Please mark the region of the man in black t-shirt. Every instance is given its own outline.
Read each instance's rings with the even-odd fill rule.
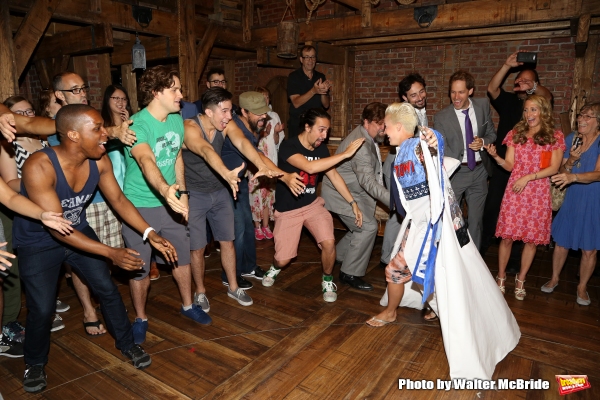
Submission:
[[[280,147],[278,156],[280,169],[288,173],[298,173],[302,178],[305,187],[303,193],[296,197],[291,192],[288,187],[278,182],[276,187],[274,241],[275,248],[274,263],[265,274],[262,282],[263,286],[272,286],[281,270],[296,256],[302,228],[306,227],[313,236],[322,251],[321,256],[323,271],[322,289],[324,301],[333,303],[337,298],[336,289],[332,275],[336,254],[332,215],[324,208],[325,201],[315,193],[321,175],[325,173],[335,188],[352,207],[356,226],[362,227],[362,214],[341,176],[334,167],[339,163],[353,156],[366,139],[360,138],[351,143],[343,153],[330,156],[327,147],[323,144],[330,126],[330,115],[322,109],[313,108],[307,111],[303,120],[306,128],[299,135],[283,142]]]
[[[296,137],[301,131],[300,125],[300,116],[306,111],[312,108],[319,108],[328,109],[330,105],[329,91],[332,86],[331,82],[327,80],[324,74],[315,70],[316,62],[316,51],[314,47],[306,45],[301,50],[300,64],[302,64],[301,68],[290,73],[288,79],[287,92],[290,103],[290,111],[288,123],[288,138]]]
[[[544,96],[552,103],[552,93],[540,84],[537,72],[532,69],[524,68],[517,74],[514,84],[514,93],[507,93],[501,86],[512,68],[518,68],[524,64],[517,61],[517,51],[509,56],[503,65],[492,78],[488,86],[488,92],[492,105],[500,116],[497,132],[497,137],[495,143],[498,155],[504,158],[507,146],[502,143],[507,134],[522,119],[524,102],[528,95],[535,94]],[[482,224],[483,228],[480,250],[483,256],[494,236],[501,203],[510,173],[494,163],[493,175],[490,177]]]

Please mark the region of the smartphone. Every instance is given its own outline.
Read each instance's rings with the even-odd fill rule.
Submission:
[[[530,63],[536,63],[537,61],[537,53],[533,52],[519,52],[517,55],[517,62]]]
[[[573,147],[574,145],[576,150],[577,149],[583,144],[583,140],[582,137],[578,136],[576,136],[573,140]]]

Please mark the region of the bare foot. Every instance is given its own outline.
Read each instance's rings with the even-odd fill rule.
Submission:
[[[430,322],[435,321],[439,318],[433,310],[429,310],[431,311],[425,315],[424,318],[425,320]]]

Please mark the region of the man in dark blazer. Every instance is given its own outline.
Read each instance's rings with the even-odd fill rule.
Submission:
[[[383,184],[382,165],[378,144],[384,141],[384,121],[386,105],[376,102],[367,105],[361,115],[362,124],[352,131],[341,143],[335,154],[342,153],[355,139],[366,138],[365,142],[353,157],[339,164],[336,168],[363,213],[363,220],[362,227],[357,227],[354,222],[355,218],[352,207],[339,193],[328,178],[324,176],[321,195],[325,202],[325,207],[330,211],[337,214],[349,230],[336,246],[336,258],[342,262],[340,273],[340,281],[360,290],[373,290],[372,285],[359,278],[365,275],[378,229],[378,223],[375,218],[375,209],[377,200],[389,207],[389,192]]]
[[[466,71],[459,70],[450,77],[449,84],[452,104],[442,110],[434,116],[434,129],[440,132],[444,137],[445,155],[461,161],[461,166],[451,179],[452,188],[458,200],[465,195],[468,207],[468,230],[476,246],[480,247],[482,231],[482,218],[488,189],[487,184],[487,179],[492,173],[492,163],[482,146],[495,142],[496,135],[491,115],[489,100],[485,98],[470,98],[474,90],[474,77]]]

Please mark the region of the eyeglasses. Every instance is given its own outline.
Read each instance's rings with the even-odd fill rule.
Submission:
[[[303,59],[310,60],[316,60],[316,56],[302,56]]]
[[[77,88],[61,90],[60,91],[66,92],[70,92],[75,95],[77,95],[81,93],[82,91],[85,93],[89,91],[90,87],[85,85],[83,87]]]
[[[112,99],[116,102],[127,102],[128,100],[127,98],[115,97],[110,97],[110,99]]]
[[[208,81],[214,85],[225,85],[227,82],[227,80],[215,80],[211,81]]]
[[[577,117],[578,119],[581,118],[585,121],[588,121],[593,118],[598,118],[596,117],[584,114],[577,114]]]
[[[24,110],[19,110],[13,112],[16,114],[18,114],[24,116],[35,116],[35,110],[31,108]]]

